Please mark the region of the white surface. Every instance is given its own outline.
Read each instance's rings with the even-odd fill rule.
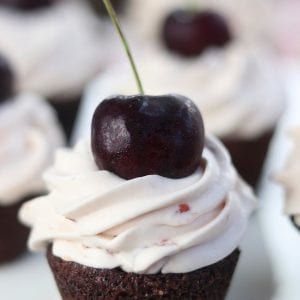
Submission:
[[[2,265],[0,269],[0,300],[55,300],[60,299],[51,274],[45,258],[43,255],[26,254],[18,260],[11,264]]]
[[[270,174],[274,174],[275,170],[279,170],[283,165],[290,146],[284,134],[289,124],[300,118],[300,89],[298,90],[297,83],[300,79],[300,75],[295,74],[288,77],[291,85],[291,92],[290,97],[291,107],[279,130],[270,155],[263,181],[261,192],[261,198],[257,212],[250,221],[250,225],[242,246],[242,254],[227,300],[299,300],[300,268],[300,235],[291,225],[289,219],[282,214],[283,196],[282,189],[270,181]],[[49,300],[55,300],[59,299],[50,270],[43,255],[27,255],[14,263],[0,267],[0,299],[11,300]],[[91,103],[87,99],[80,115],[75,138],[89,133],[91,116],[95,104]]]

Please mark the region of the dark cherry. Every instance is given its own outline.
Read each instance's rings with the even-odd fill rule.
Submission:
[[[12,96],[14,92],[14,75],[12,70],[8,62],[7,61],[4,57],[0,55],[0,103],[4,102]]]
[[[57,0],[0,0],[0,4],[3,4],[13,8],[17,8],[23,10],[32,10],[42,8],[49,6]]]
[[[94,7],[101,16],[108,16],[107,9],[106,11],[105,5],[104,5],[102,0],[89,0]],[[126,0],[111,0],[112,5],[113,5],[115,10],[119,13],[120,11],[121,13],[124,8],[124,7]]]
[[[178,10],[169,15],[165,21],[163,27],[163,40],[166,46],[172,51],[184,56],[195,56],[200,54],[209,47],[224,47],[231,39],[231,33],[226,21],[222,16],[214,12],[210,11],[194,12],[186,10]]]
[[[192,174],[199,165],[201,161],[204,144],[204,127],[200,112],[191,100],[179,95],[145,96],[138,95],[136,96],[114,96],[103,101],[97,108],[93,116],[91,140],[94,158],[98,167],[112,172],[123,178],[128,179],[154,174],[172,178],[181,178]]]

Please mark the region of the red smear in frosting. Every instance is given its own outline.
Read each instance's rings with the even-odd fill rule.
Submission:
[[[190,209],[189,205],[185,203],[183,203],[179,205],[179,212],[182,213],[188,212]]]
[[[161,240],[160,241],[161,246],[162,245],[166,245],[168,243],[168,239],[163,239]]]

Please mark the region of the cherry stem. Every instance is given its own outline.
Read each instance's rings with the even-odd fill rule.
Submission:
[[[116,13],[110,1],[111,0],[103,0],[103,2],[114,25],[121,39],[123,45],[125,49],[127,55],[130,62],[131,67],[133,71],[139,94],[144,95],[144,91],[140,77],[135,63],[128,43],[126,38],[124,34],[119,21]]]

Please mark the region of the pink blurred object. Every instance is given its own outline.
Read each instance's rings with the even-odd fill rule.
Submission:
[[[283,0],[279,1],[276,1],[274,5],[274,11],[273,20],[270,25],[272,31],[272,35],[274,35],[274,40],[278,48],[282,55],[289,57],[296,57],[300,58],[300,0]]]

